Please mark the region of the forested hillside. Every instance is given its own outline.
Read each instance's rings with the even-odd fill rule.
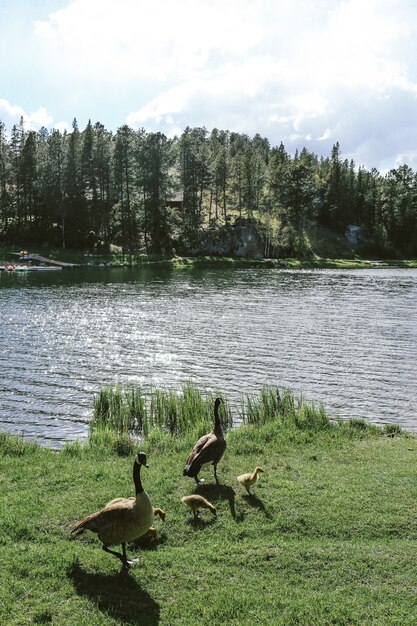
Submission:
[[[369,171],[351,161],[342,159],[339,144],[335,144],[330,155],[324,158],[305,150],[289,155],[283,144],[272,146],[266,138],[215,129],[209,132],[204,128],[186,128],[179,138],[170,139],[160,133],[149,133],[142,129],[135,131],[125,125],[113,133],[97,122],[80,131],[74,118],[71,132],[25,130],[23,119],[8,133],[0,120],[0,241],[20,245],[46,245],[59,247],[107,249],[112,244],[121,246],[124,251],[171,252],[191,253],[195,248],[202,230],[234,222],[237,217],[252,218],[265,242],[265,251],[270,256],[303,255],[309,247],[305,229],[316,224],[343,234],[348,224],[360,225],[363,236],[361,253],[385,256],[417,256],[417,176],[409,166],[402,165],[382,175],[375,169]],[[169,202],[177,194],[178,203]]]

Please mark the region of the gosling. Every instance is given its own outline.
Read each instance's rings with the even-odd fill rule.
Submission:
[[[216,508],[206,499],[200,495],[195,494],[193,495],[185,496],[180,500],[193,511],[194,518],[198,518],[200,513],[200,509],[206,509],[210,510],[213,515],[216,516]]]
[[[154,514],[155,515],[153,516],[158,515],[162,521],[165,521],[165,517],[166,515],[165,511],[160,508],[153,508]],[[154,540],[156,537],[157,531],[155,527],[151,526],[148,531],[148,532]]]
[[[259,473],[264,473],[264,470],[260,467],[256,467],[253,473],[246,473],[241,475],[237,477],[239,483],[246,488],[247,492],[251,495],[251,491],[250,490],[251,486],[257,482]]]

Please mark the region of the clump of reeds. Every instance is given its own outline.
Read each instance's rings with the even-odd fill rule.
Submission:
[[[20,456],[32,453],[38,450],[39,446],[36,441],[25,440],[23,435],[14,435],[2,432],[0,432],[0,455],[11,456]]]
[[[217,394],[207,392],[203,393],[191,383],[186,383],[179,393],[168,389],[153,389],[147,392],[138,387],[129,387],[123,390],[120,386],[106,388],[100,391],[94,400],[94,412],[91,424],[91,433],[99,430],[110,429],[119,433],[126,433],[138,436],[147,436],[152,430],[157,429],[174,435],[178,434],[201,433],[206,432],[212,428],[214,400]],[[226,399],[220,409],[220,415],[225,431],[232,426],[232,418]]]
[[[256,425],[262,425],[274,421],[278,421],[284,424],[291,424],[301,429],[312,429],[321,430],[329,427],[331,422],[324,409],[322,404],[318,404],[313,402],[307,402],[301,397],[296,399],[293,391],[289,389],[276,387],[266,385],[261,388],[260,396],[246,396],[241,402],[241,418],[244,423]]]

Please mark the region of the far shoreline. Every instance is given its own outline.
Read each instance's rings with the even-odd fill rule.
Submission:
[[[287,269],[387,269],[405,268],[412,269],[417,268],[417,259],[389,259],[356,257],[352,258],[311,257],[263,258],[216,256],[166,255],[127,253],[103,253],[78,250],[52,249],[41,252],[48,259],[74,263],[78,269],[113,268],[130,268],[163,267],[175,269],[198,268],[254,268]],[[22,264],[17,253],[5,247],[0,249],[0,265],[7,263]]]

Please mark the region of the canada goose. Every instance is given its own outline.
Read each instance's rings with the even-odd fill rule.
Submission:
[[[120,497],[112,500],[106,504],[106,508],[111,505],[124,501],[128,500],[129,501],[135,501],[135,497],[124,498]],[[160,508],[154,508],[153,511],[154,515],[158,515],[162,521],[165,521],[165,517],[166,515],[165,511]],[[156,532],[157,532],[155,527],[151,526],[148,530],[148,531],[152,536],[154,539],[156,536]]]
[[[140,453],[136,456],[133,468],[133,477],[136,494],[136,498],[116,498],[106,505],[103,509],[80,520],[70,533],[75,537],[84,533],[90,536],[97,536],[103,544],[103,550],[119,558],[125,567],[139,559],[127,559],[126,552],[126,543],[135,540],[148,531],[152,524],[154,512],[149,496],[142,486],[140,472],[142,465],[148,468],[146,454]],[[110,550],[108,546],[121,543],[123,554]]]
[[[201,481],[197,476],[203,465],[213,464],[214,468],[214,476],[218,485],[217,470],[217,466],[224,454],[226,447],[226,442],[224,438],[223,432],[218,412],[219,405],[223,402],[221,398],[216,398],[214,406],[214,426],[213,431],[201,437],[194,446],[187,459],[185,468],[183,472],[184,476],[194,477],[198,485]]]
[[[197,494],[192,494],[194,495],[185,496],[181,499],[184,504],[190,508],[193,512],[196,519],[199,515],[199,509],[206,509],[211,510],[212,514],[216,516],[216,508],[206,499],[202,496]]]
[[[241,475],[237,477],[238,482],[244,486],[250,495],[250,487],[257,482],[259,472],[264,473],[264,470],[260,467],[256,467],[253,473],[246,473]]]
[[[110,501],[106,504],[106,507],[110,506],[114,504],[128,500],[129,501],[135,501],[136,499],[135,497],[131,497],[125,498],[120,497],[114,499]],[[165,511],[160,508],[153,508],[153,511],[154,515],[158,515],[164,522],[166,514]]]

